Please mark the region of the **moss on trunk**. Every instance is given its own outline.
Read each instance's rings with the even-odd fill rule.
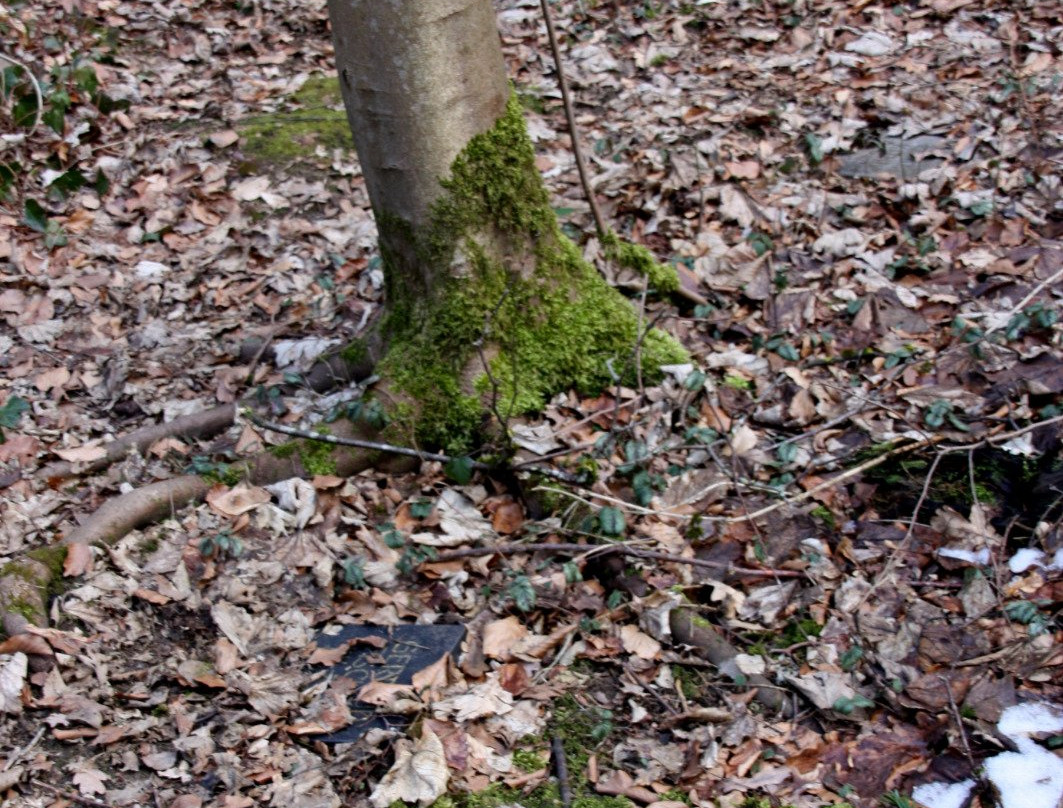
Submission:
[[[408,224],[377,212],[383,244],[404,242],[415,247],[400,254],[384,254],[389,309],[383,326],[390,349],[378,367],[400,426],[418,442],[461,452],[478,442],[488,412],[496,411],[504,417],[542,409],[551,395],[572,387],[589,394],[611,383],[614,372],[630,382],[635,376],[635,356],[640,355],[644,379],[659,379],[659,365],[686,362],[687,354],[673,338],[655,329],[644,335],[638,352],[639,322],[635,308],[583,260],[576,246],[561,233],[537,168],[518,100],[513,95],[503,116],[492,129],[472,139],[453,163],[450,176],[441,182],[444,192],[433,206],[430,225],[415,233]]]

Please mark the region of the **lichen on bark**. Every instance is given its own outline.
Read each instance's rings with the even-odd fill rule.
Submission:
[[[561,232],[536,166],[518,99],[512,95],[504,114],[491,129],[473,138],[453,162],[449,176],[441,180],[442,193],[432,207],[429,224],[416,232],[406,222],[378,214],[387,282],[388,314],[383,325],[389,349],[378,368],[394,413],[416,442],[464,452],[478,441],[488,412],[516,415],[541,409],[552,394],[571,388],[590,394],[612,383],[614,372],[630,383],[635,377],[635,357],[639,355],[644,380],[659,379],[659,365],[686,362],[687,354],[673,338],[655,329],[640,336],[638,314],[627,299],[610,287]],[[397,253],[385,246],[401,242],[414,247]]]

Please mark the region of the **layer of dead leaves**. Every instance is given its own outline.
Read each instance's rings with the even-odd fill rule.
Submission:
[[[68,561],[69,588],[55,602],[55,627],[10,641],[0,653],[0,791],[11,804],[337,805],[342,801],[419,802],[497,782],[533,786],[548,775],[514,768],[513,749],[537,748],[554,698],[569,692],[588,710],[612,711],[615,730],[595,751],[590,787],[644,804],[735,805],[748,795],[769,794],[798,806],[868,803],[924,780],[959,780],[1007,744],[993,726],[1006,706],[1028,699],[1059,703],[1059,483],[1050,473],[1060,440],[1052,427],[1017,435],[997,448],[1003,478],[1023,477],[1044,496],[1022,499],[1001,480],[960,482],[961,493],[992,482],[996,505],[921,490],[935,453],[887,475],[828,479],[900,440],[970,442],[1058,415],[1060,246],[1059,18],[1049,3],[1018,11],[978,0],[934,0],[901,6],[807,2],[781,4],[564,2],[555,8],[598,193],[616,227],[675,263],[712,303],[691,311],[649,300],[646,317],[677,333],[694,356],[656,388],[557,398],[541,421],[511,424],[524,459],[594,457],[600,481],[575,497],[491,484],[448,485],[435,465],[410,478],[321,478],[263,489],[218,487],[204,504],[102,552]],[[193,464],[206,469],[250,442],[237,431],[211,447],[168,441],[74,489],[52,490],[31,473],[52,456],[87,461],[109,437],[279,383],[304,355],[355,335],[381,299],[372,221],[353,155],[321,152],[314,165],[265,170],[245,160],[235,128],[246,116],[276,109],[311,75],[331,70],[325,8],[277,0],[246,5],[79,1],[4,9],[11,54],[40,75],[87,58],[109,97],[129,103],[109,113],[78,97],[61,136],[43,128],[0,153],[30,167],[0,208],[1,403],[17,396],[33,405],[5,434],[0,561],[55,540],[106,497]],[[312,639],[327,623],[468,620],[479,614],[470,656],[427,672],[413,689],[375,687],[364,700],[423,718],[413,738],[371,737],[364,746],[330,749],[311,739],[348,721],[349,683],[322,674]],[[498,7],[506,53],[559,214],[573,234],[590,232],[536,0],[505,0]],[[777,572],[776,578],[724,573],[717,568],[544,553],[432,562],[433,552],[520,540],[570,542],[615,531],[619,514],[627,541],[674,556]],[[668,616],[683,596],[742,651],[722,674],[671,638]],[[793,717],[764,716],[733,678],[761,672],[793,695]],[[240,343],[261,336],[290,341],[291,366],[240,359]],[[26,200],[40,201],[68,242],[52,248],[24,221]],[[57,198],[45,186],[70,167],[108,180]],[[751,522],[740,517],[804,491],[814,496]],[[288,402],[293,418],[331,406],[308,396]],[[542,498],[560,500],[558,516],[538,518]],[[642,280],[613,275],[639,299]]]

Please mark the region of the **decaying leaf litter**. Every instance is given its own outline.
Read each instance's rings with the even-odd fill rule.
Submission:
[[[90,463],[108,438],[260,392],[269,418],[308,424],[344,402],[301,390],[272,394],[325,348],[356,336],[380,301],[382,277],[356,159],[338,143],[300,129],[304,155],[255,152],[252,142],[298,113],[323,132],[331,122],[326,12],[279,2],[230,7],[91,2],[4,10],[11,56],[71,102],[0,153],[28,170],[4,175],[3,312],[3,563],[69,535],[77,521],[122,491],[191,470],[217,479],[205,501],[97,551],[70,550],[46,627],[0,645],[0,785],[11,804],[330,805],[344,800],[509,803],[556,799],[547,765],[552,736],[562,737],[576,799],[627,799],[639,805],[872,804],[939,782],[925,803],[1023,750],[1058,760],[1029,738],[1061,733],[1055,706],[1031,730],[1006,708],[1025,702],[1059,706],[1059,334],[1059,44],[1058,9],[955,2],[886,6],[562,3],[554,7],[599,202],[613,225],[676,266],[709,303],[695,308],[658,299],[638,278],[612,274],[650,321],[671,329],[693,353],[660,387],[558,396],[542,420],[511,419],[519,458],[598,474],[584,488],[531,479],[510,488],[481,475],[458,484],[435,462],[407,474],[320,475],[262,488],[228,480],[224,464],[274,438],[242,423],[213,439],[161,438],[147,450],[70,483],[38,472],[57,459]],[[363,699],[419,717],[408,737],[374,737],[354,747],[325,747],[313,737],[348,720],[349,683],[322,676],[315,632],[330,623],[468,622],[473,640],[460,662],[426,670],[411,689],[375,686]],[[590,256],[600,253],[577,177],[537,1],[499,5],[506,55],[559,215]],[[34,89],[10,73],[4,123],[27,133],[15,102]],[[1010,804],[985,787],[976,805]],[[601,550],[618,541],[643,557]]]

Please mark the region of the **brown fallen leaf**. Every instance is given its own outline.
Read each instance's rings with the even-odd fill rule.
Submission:
[[[53,449],[52,451],[62,459],[72,463],[85,462],[90,462],[102,458],[106,456],[106,450],[102,445],[96,444],[87,444],[82,446],[66,449]]]
[[[505,618],[488,623],[483,629],[483,653],[485,657],[504,661],[511,658],[514,645],[528,634],[528,628],[515,616],[510,616]]]
[[[75,542],[68,545],[64,561],[63,572],[63,577],[78,577],[91,569],[93,557],[91,547],[85,542]]]
[[[400,742],[395,763],[372,792],[369,800],[375,808],[386,808],[397,800],[416,802],[422,806],[428,806],[446,792],[449,775],[444,748],[441,741],[428,725],[423,725],[420,739],[413,743]]]
[[[215,512],[224,516],[235,517],[248,512],[271,500],[270,494],[265,489],[241,483],[230,489],[223,485],[213,486],[204,498]]]

